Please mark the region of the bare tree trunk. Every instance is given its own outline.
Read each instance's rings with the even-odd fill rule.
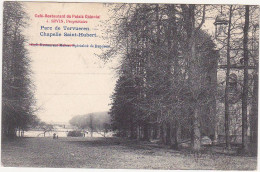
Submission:
[[[144,134],[143,139],[143,140],[148,141],[149,141],[149,124],[146,122],[144,122],[143,129]]]
[[[157,139],[158,137],[158,125],[157,127],[158,124],[157,123],[153,125],[153,128],[152,139]]]
[[[199,152],[201,147],[200,142],[200,136],[201,138],[200,131],[199,110],[199,105],[196,99],[197,99],[198,92],[199,90],[198,75],[197,75],[199,71],[198,71],[196,59],[195,39],[195,6],[192,6],[191,9],[192,12],[191,17],[192,28],[191,31],[191,37],[190,41],[191,47],[190,46],[191,51],[190,62],[190,70],[189,75],[192,77],[190,78],[192,83],[191,85],[193,97],[195,97],[194,101],[193,112],[193,138],[192,142],[193,150],[197,152],[198,150]]]
[[[171,145],[171,129],[172,127],[170,122],[167,122],[166,125],[166,145]]]
[[[218,142],[218,128],[219,122],[217,121],[215,121],[214,132],[214,137],[213,144],[217,144]]]
[[[247,134],[248,130],[247,113],[248,95],[248,38],[249,20],[249,7],[247,4],[245,7],[246,13],[245,11],[245,16],[244,35],[243,43],[244,59],[244,76],[243,85],[242,104],[242,145],[243,151],[244,153],[248,152],[248,139]]]
[[[131,116],[130,130],[130,138],[133,139],[136,137],[135,134],[133,120]]]
[[[172,68],[172,61],[173,63],[173,67],[174,71],[173,75],[174,79],[173,84],[169,83],[168,88],[173,87],[175,91],[176,92],[177,92],[179,79],[179,67],[180,69],[178,62],[179,61],[178,56],[178,51],[177,47],[178,47],[177,43],[176,43],[178,39],[177,32],[176,13],[176,9],[175,5],[170,5],[168,6],[170,14],[169,15],[169,23],[168,32],[165,33],[167,34],[166,36],[168,39],[168,67],[167,65],[168,69],[167,70],[170,75]],[[177,114],[175,113],[173,117],[173,121],[170,122],[170,147],[177,150],[178,148],[178,127]],[[174,104],[175,99],[172,99],[172,100]],[[170,78],[166,78],[169,80],[170,82]],[[171,41],[174,40],[173,42]]]
[[[201,145],[200,140],[201,140],[200,137],[201,137],[200,130],[199,112],[198,108],[195,108],[193,114],[194,117],[193,122],[193,143],[192,141],[193,150],[197,152],[198,150],[199,152],[201,147],[200,143]]]
[[[199,102],[198,97],[200,88],[199,83],[200,85],[199,78],[199,73],[198,62],[196,56],[196,42],[195,44],[196,37],[196,33],[204,22],[205,12],[205,5],[204,8],[204,13],[202,21],[199,27],[195,29],[195,8],[196,6],[192,4],[193,5],[181,5],[185,22],[185,27],[187,34],[187,39],[188,47],[187,51],[188,71],[188,77],[189,77],[188,81],[189,83],[192,101],[191,116],[192,114],[192,130],[191,137],[192,149],[197,152],[200,151],[200,130],[199,109]]]
[[[251,138],[251,142],[253,143],[257,143],[258,131],[258,74],[254,74],[254,78],[253,95],[252,108],[252,112],[250,128],[251,134],[250,133]],[[257,144],[256,145],[257,147]]]
[[[179,132],[179,127],[178,122],[176,119],[171,125],[171,143],[170,147],[175,150],[178,150]]]
[[[163,128],[163,124],[161,122],[160,127],[160,132],[159,130],[160,135],[160,139],[161,143],[164,143],[164,137],[163,139],[164,133]]]
[[[164,121],[161,125],[160,129],[160,133],[161,141],[163,144],[167,144],[167,125]]]
[[[141,138],[141,134],[139,133],[141,133],[139,124],[138,123],[136,130],[137,128],[137,140],[140,140]]]
[[[230,36],[231,28],[232,10],[232,5],[230,6],[229,19],[228,29],[227,44],[227,64],[226,79],[225,96],[225,133],[226,147],[229,151],[231,149],[230,145],[230,141],[229,124],[229,84],[230,66]]]
[[[90,115],[90,132],[92,138],[93,136],[93,117],[94,116]]]
[[[210,88],[211,94],[211,101],[212,101],[210,105],[210,116],[215,117],[212,119],[214,119],[212,124],[214,125],[214,131],[213,129],[214,134],[213,143],[216,144],[218,143],[218,128],[219,122],[217,114],[217,77],[218,61],[216,58],[215,64],[212,71],[211,72],[210,76],[211,78],[211,84]]]
[[[252,146],[252,151],[251,151],[255,156],[257,155],[257,151],[258,143],[257,145],[258,131],[258,74],[254,74],[254,81],[253,92],[252,109],[250,121],[250,142],[251,142],[250,146]]]

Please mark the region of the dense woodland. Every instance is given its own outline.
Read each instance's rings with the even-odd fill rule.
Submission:
[[[191,140],[191,146],[194,151],[200,151],[202,136],[209,136],[215,143],[219,143],[219,135],[224,134],[227,149],[231,149],[231,130],[238,125],[238,135],[242,136],[242,150],[248,151],[248,143],[256,143],[257,138],[257,120],[258,64],[259,10],[257,6],[222,5],[189,5],[159,4],[120,4],[111,6],[114,18],[109,21],[114,26],[107,29],[111,43],[115,47],[104,53],[103,58],[107,60],[114,57],[121,57],[121,62],[118,71],[118,78],[112,98],[112,107],[110,111],[113,129],[117,132],[119,136],[143,140],[160,139],[161,143],[168,145],[176,150],[183,140]],[[207,20],[215,20],[215,36],[210,35],[204,26]],[[233,123],[236,114],[238,120]],[[223,133],[220,128],[224,128]]]

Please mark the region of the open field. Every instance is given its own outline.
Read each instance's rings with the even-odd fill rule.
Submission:
[[[61,138],[57,139],[47,138],[19,138],[12,140],[4,140],[2,143],[2,165],[8,167],[54,167],[87,168],[108,168],[149,169],[204,169],[233,170],[252,170],[256,169],[257,158],[255,157],[230,156],[218,154],[202,154],[198,160],[196,161],[193,154],[186,152],[175,151],[165,148],[163,148],[147,142],[138,142],[116,138]]]

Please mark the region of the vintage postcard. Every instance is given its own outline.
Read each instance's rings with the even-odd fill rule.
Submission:
[[[259,19],[259,4],[211,4],[161,3],[59,2],[35,1],[4,1],[2,13],[2,95],[1,128],[1,167],[68,168],[115,169],[199,170],[257,170],[258,116]]]

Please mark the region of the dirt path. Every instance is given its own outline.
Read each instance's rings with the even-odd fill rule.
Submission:
[[[252,170],[256,168],[256,158],[250,157],[239,157],[220,155],[203,155],[196,162],[192,154],[186,154],[163,148],[156,148],[142,144],[139,144],[132,141],[126,141],[121,139],[111,138],[61,138],[54,140],[51,138],[23,138],[21,139],[3,141],[2,146],[2,164],[5,166],[10,166],[15,167],[19,166],[24,167],[61,167],[80,168],[114,168],[149,169],[215,169]]]

